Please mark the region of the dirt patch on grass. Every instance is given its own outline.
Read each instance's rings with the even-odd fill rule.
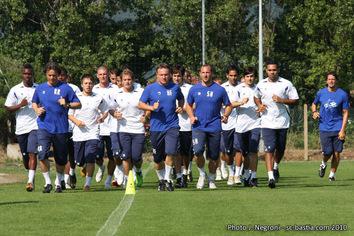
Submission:
[[[22,182],[22,177],[19,176],[14,174],[10,174],[0,173],[0,184],[6,184]]]

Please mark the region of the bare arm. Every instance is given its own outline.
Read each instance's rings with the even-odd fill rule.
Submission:
[[[84,127],[85,125],[86,124],[82,121],[78,119],[72,115],[68,115],[68,119],[73,122],[76,126],[80,127]]]
[[[5,109],[10,112],[14,112],[22,108],[23,107],[28,105],[28,102],[26,98],[24,98],[20,103],[12,106],[5,106]]]
[[[36,103],[32,103],[32,107],[37,115],[38,116],[40,116],[45,113],[45,109]]]
[[[226,105],[224,113],[221,120],[223,123],[227,123],[229,115],[231,114],[233,108],[231,104],[227,106]]]
[[[320,116],[318,111],[317,110],[317,105],[313,103],[312,103],[311,107],[312,115],[313,119],[315,120],[319,118]]]
[[[343,110],[343,120],[341,129],[338,135],[338,137],[340,140],[344,140],[345,138],[345,131],[347,124],[349,116],[349,110]]]
[[[146,103],[139,101],[138,108],[145,111],[154,111],[158,108],[159,104],[160,103],[156,102],[152,105],[154,106],[151,106]]]
[[[194,116],[193,108],[190,104],[186,103],[185,108],[186,111],[190,119],[191,124],[193,124],[197,121],[197,117]]]
[[[278,103],[282,103],[288,105],[296,105],[298,103],[298,99],[294,99],[280,98],[279,96],[275,95],[273,95],[272,98],[274,102]]]
[[[254,97],[254,101],[258,108],[257,112],[264,112],[266,110],[267,106],[262,103],[261,99],[260,99],[256,97]]]

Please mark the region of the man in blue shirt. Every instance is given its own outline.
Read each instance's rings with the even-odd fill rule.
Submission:
[[[174,160],[177,153],[179,133],[179,122],[177,114],[183,112],[184,98],[179,86],[170,81],[170,70],[168,64],[160,64],[156,70],[156,82],[147,86],[142,95],[138,107],[143,110],[151,112],[150,127],[150,135],[156,171],[159,180],[158,191],[173,191],[174,189],[170,176]],[[178,102],[178,106],[176,106],[176,99]],[[163,162],[165,159],[165,166],[163,166]]]
[[[221,132],[221,122],[226,123],[232,110],[231,105],[226,90],[212,80],[212,69],[211,65],[205,64],[200,68],[200,74],[201,82],[192,87],[189,92],[187,100],[186,110],[189,116],[192,126],[192,136],[193,150],[197,160],[198,169],[200,174],[197,185],[197,189],[201,189],[204,187],[206,174],[204,169],[205,161],[203,154],[205,149],[205,144],[207,146],[209,161],[209,189],[216,189],[215,180],[215,175],[219,156]],[[220,116],[220,111],[223,104],[225,107],[224,115]]]
[[[347,93],[343,90],[336,87],[336,83],[337,77],[335,73],[331,72],[327,74],[326,79],[327,87],[322,89],[317,92],[315,99],[312,104],[312,109],[313,119],[319,119],[319,123],[320,137],[323,155],[323,159],[319,169],[319,175],[321,178],[325,175],[326,163],[330,158],[333,155],[331,163],[331,170],[329,176],[329,181],[335,181],[335,174],[339,164],[340,158],[340,154],[343,149],[343,145],[345,138],[345,131],[349,115],[349,101]],[[320,112],[317,111],[317,106],[320,105]]]
[[[38,129],[38,158],[40,162],[42,172],[45,179],[45,185],[43,193],[48,193],[52,190],[52,186],[49,173],[49,163],[48,159],[50,151],[50,146],[53,145],[54,156],[56,163],[57,177],[55,182],[56,186],[56,192],[61,193],[63,184],[65,187],[64,176],[64,168],[67,161],[67,154],[68,152],[66,143],[68,130],[68,110],[69,108],[73,109],[80,108],[81,104],[73,90],[68,84],[60,82],[58,79],[58,73],[61,71],[56,63],[51,62],[46,65],[45,71],[47,82],[40,84],[36,89],[32,99],[32,106],[38,117],[37,119]]]

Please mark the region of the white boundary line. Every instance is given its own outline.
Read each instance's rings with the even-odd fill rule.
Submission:
[[[112,212],[102,227],[97,231],[96,236],[107,235],[114,235],[118,230],[126,214],[130,208],[134,200],[135,195],[124,195],[123,199],[120,202],[116,209],[112,211]],[[151,161],[151,163],[147,169],[145,170],[143,175],[144,179],[147,174],[153,167],[153,163]]]

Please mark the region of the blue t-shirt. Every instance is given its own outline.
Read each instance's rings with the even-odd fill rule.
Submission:
[[[156,82],[155,83],[148,85],[143,92],[140,101],[148,104],[152,106],[155,102],[159,102],[159,108],[151,113],[150,126],[150,131],[165,131],[171,128],[179,128],[178,116],[175,111],[176,109],[176,100],[183,100],[184,98],[179,86],[171,82],[164,86]]]
[[[220,111],[223,105],[227,106],[231,104],[230,103],[226,90],[221,86],[214,82],[209,86],[204,86],[200,83],[197,84],[190,89],[187,100],[188,104],[192,106],[195,102],[195,109],[194,114],[198,119],[196,123],[192,125],[192,129],[204,131],[209,132],[216,132],[221,131],[221,118]]]
[[[36,89],[32,98],[32,102],[37,104],[45,109],[45,113],[39,117],[38,117],[37,121],[39,129],[46,129],[49,133],[53,134],[68,133],[68,109],[60,105],[58,101],[61,97],[65,98],[66,102],[70,103],[75,102],[80,102],[72,88],[68,84],[60,82],[53,86],[51,86],[46,82],[39,85]]]
[[[342,110],[349,110],[349,101],[347,93],[343,89],[338,88],[333,92],[328,91],[328,88],[323,88],[317,92],[316,96],[313,103],[317,105],[320,104],[320,110],[319,127],[320,131],[340,131],[342,126],[343,118]]]

